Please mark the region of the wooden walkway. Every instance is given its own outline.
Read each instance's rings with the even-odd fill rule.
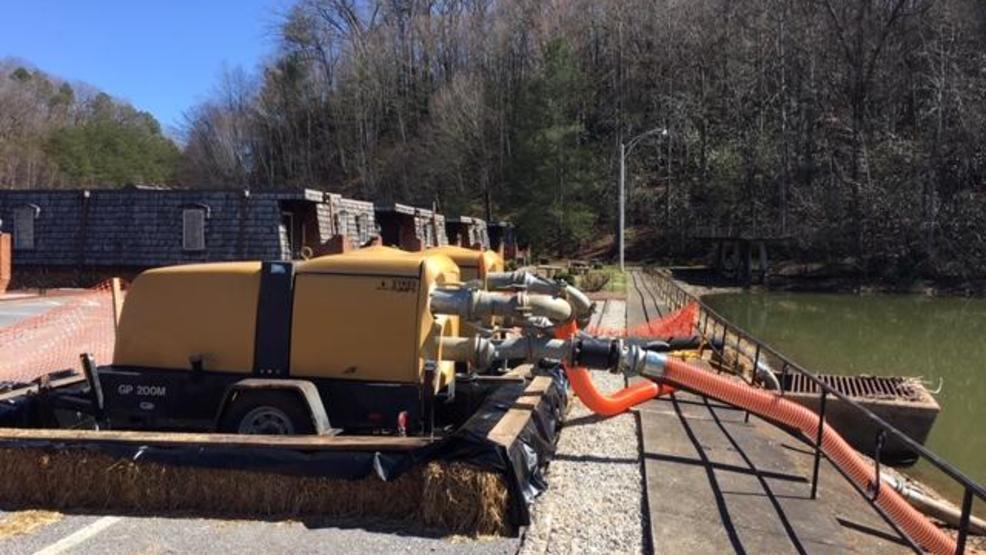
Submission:
[[[809,447],[786,432],[753,416],[745,422],[745,413],[690,393],[677,393],[670,398],[652,401],[640,407],[641,441],[650,540],[654,553],[910,553],[897,534],[833,467],[823,460],[817,500],[810,499],[813,454]],[[666,312],[645,274],[633,270],[628,281],[627,326],[632,327]]]

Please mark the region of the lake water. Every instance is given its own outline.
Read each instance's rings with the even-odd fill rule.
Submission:
[[[811,371],[822,373],[921,376],[932,391],[942,384],[941,392],[935,396],[942,408],[926,445],[979,483],[986,483],[986,299],[934,298],[922,296],[857,295],[795,293],[709,294],[702,299],[713,309]],[[962,492],[922,461],[908,472],[953,498],[960,498]]]

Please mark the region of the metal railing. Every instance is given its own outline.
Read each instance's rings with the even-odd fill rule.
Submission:
[[[732,363],[734,373],[741,374],[740,357],[746,357],[753,366],[751,381],[755,381],[756,370],[762,361],[766,362],[768,357],[781,367],[781,384],[785,383],[789,372],[800,374],[818,386],[821,393],[819,411],[820,423],[816,437],[805,440],[814,448],[813,472],[811,486],[811,499],[817,498],[820,459],[824,455],[832,465],[916,552],[922,552],[920,546],[902,530],[875,502],[880,490],[881,451],[889,438],[898,440],[958,485],[964,491],[957,540],[957,555],[965,552],[974,497],[986,502],[986,489],[946,461],[862,405],[823,381],[815,374],[791,360],[769,345],[751,335],[708,306],[697,297],[681,288],[672,278],[666,269],[650,275],[657,278],[653,283],[670,310],[677,310],[694,302],[698,308],[695,328],[726,365],[725,349],[730,346],[735,353]],[[874,449],[875,474],[869,491],[865,491],[852,480],[846,472],[825,455],[821,447],[823,425],[825,421],[828,396],[834,396],[851,408],[858,417],[870,420],[878,430]],[[728,346],[727,339],[731,336],[736,339]],[[779,393],[784,396],[783,386]]]

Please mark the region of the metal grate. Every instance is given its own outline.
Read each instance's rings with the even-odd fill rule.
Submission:
[[[817,377],[828,386],[845,395],[853,398],[868,399],[919,401],[923,400],[920,384],[912,378],[896,377],[858,376],[818,375]],[[782,379],[785,392],[800,394],[820,394],[820,387],[806,376],[801,374],[789,374]]]

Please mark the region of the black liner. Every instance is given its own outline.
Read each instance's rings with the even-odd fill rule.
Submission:
[[[538,374],[550,376],[553,381],[533,411],[531,418],[510,446],[504,446],[489,440],[487,436],[524,391],[526,384],[522,382],[503,385],[491,393],[484,401],[477,412],[449,437],[424,447],[409,451],[375,452],[351,451],[323,451],[313,452],[268,448],[222,447],[205,446],[195,447],[149,446],[94,442],[79,443],[21,440],[0,441],[0,448],[37,448],[57,451],[84,450],[132,460],[182,466],[262,471],[282,474],[356,480],[375,475],[385,481],[393,480],[415,466],[433,461],[458,462],[502,474],[509,489],[509,520],[516,527],[530,524],[529,504],[548,486],[542,472],[554,454],[558,431],[567,401],[568,382],[561,368],[538,369]]]
[[[36,410],[36,397],[32,396],[20,396],[0,402],[0,426],[5,427],[25,427],[31,425],[31,419]]]

